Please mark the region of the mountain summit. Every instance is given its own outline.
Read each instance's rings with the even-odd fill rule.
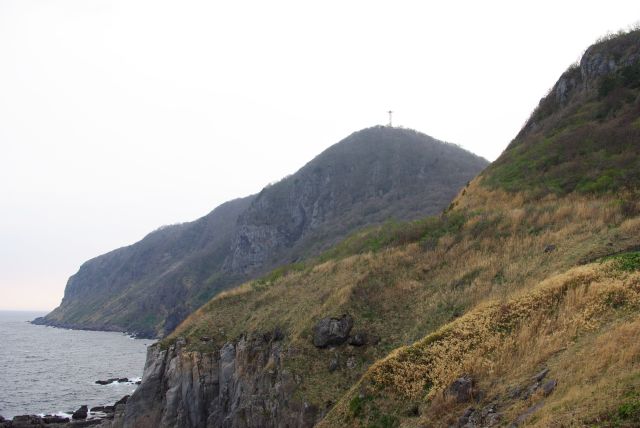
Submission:
[[[156,337],[167,334],[188,315],[220,291],[261,275],[276,267],[317,255],[357,229],[391,220],[410,220],[440,212],[463,186],[487,165],[487,161],[452,144],[442,142],[412,130],[378,126],[356,132],[326,150],[295,173],[251,196],[225,203],[197,221],[165,227],[151,233],[139,242],[89,260],[69,279],[61,305],[36,323],[73,328],[126,331],[142,336]]]
[[[438,212],[448,205],[455,193],[478,172],[487,165],[486,161],[452,144],[444,143],[412,130],[379,126],[358,131],[326,150],[294,174],[260,192],[247,210],[240,215],[232,252],[225,265],[227,271],[249,273],[315,254],[340,240],[349,232],[366,225],[383,222],[390,219],[408,220]]]

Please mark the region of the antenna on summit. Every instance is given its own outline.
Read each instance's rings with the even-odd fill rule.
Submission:
[[[390,127],[394,126],[392,124],[392,117],[393,111],[391,110],[388,111],[389,117],[389,121],[388,126]]]

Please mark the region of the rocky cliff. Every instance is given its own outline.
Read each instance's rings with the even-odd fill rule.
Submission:
[[[179,340],[164,350],[158,344],[150,347],[142,383],[127,403],[125,412],[108,425],[115,427],[140,428],[176,427],[312,427],[319,418],[318,409],[307,403],[296,401],[293,396],[299,381],[294,374],[284,368],[282,362],[288,351],[281,341],[282,337],[276,333],[245,336],[234,342],[228,342],[214,352],[187,351],[183,340]]]
[[[35,322],[62,327],[124,331],[151,337],[166,335],[198,307],[220,291],[261,275],[278,266],[315,256],[355,230],[392,219],[409,220],[436,213],[446,207],[457,191],[486,166],[487,161],[452,144],[444,143],[412,130],[384,127],[374,127],[357,132],[326,150],[293,175],[263,189],[259,194],[223,204],[206,216],[193,222],[166,227],[152,233],[136,244],[116,250],[88,261],[69,279],[61,305],[45,317]]]

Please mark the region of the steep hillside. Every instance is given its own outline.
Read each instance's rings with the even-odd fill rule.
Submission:
[[[316,258],[285,267],[214,298],[183,322],[173,334],[150,350],[142,386],[133,394],[119,423],[129,426],[356,426],[360,427],[485,426],[531,423],[541,426],[638,426],[640,422],[640,348],[633,343],[640,321],[640,183],[634,174],[640,154],[636,130],[640,115],[639,90],[627,67],[635,67],[640,46],[640,31],[599,42],[585,52],[573,84],[562,83],[566,73],[498,161],[463,189],[443,214],[409,223],[393,223],[361,231]],[[602,115],[585,116],[581,125],[567,127],[565,119],[586,108],[601,109],[616,99],[615,108]],[[589,150],[575,148],[584,142]]]
[[[572,66],[563,74],[547,96],[542,100],[523,129],[500,157],[485,173],[485,183],[492,187],[516,191],[528,190],[543,195],[547,193],[566,194],[570,192],[599,193],[619,191],[629,187],[634,188],[640,180],[640,159],[637,155],[640,136],[640,105],[637,100],[640,89],[640,54],[638,47],[640,36],[638,30],[599,43],[588,48],[579,64]]]
[[[142,336],[164,336],[189,314],[220,291],[257,276],[281,264],[301,260],[318,254],[354,230],[391,219],[408,220],[439,212],[447,205],[459,189],[486,166],[486,161],[454,145],[441,142],[415,131],[388,127],[374,127],[357,132],[326,150],[294,174],[250,197],[226,203],[198,221],[164,228],[149,235],[140,242],[87,261],[69,281],[61,305],[51,313],[35,322],[56,326],[132,332]]]
[[[233,240],[238,216],[248,208],[255,195],[225,203],[196,221],[160,228],[133,245],[118,249],[85,262],[76,274],[69,278],[61,305],[45,317],[36,319],[35,323],[71,328],[123,331],[134,332],[141,336],[153,337],[164,328],[171,328],[176,325],[198,306],[212,297],[215,291],[241,280],[232,275],[222,278],[215,275],[221,270]]]

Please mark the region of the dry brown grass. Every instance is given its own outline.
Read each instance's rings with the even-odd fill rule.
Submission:
[[[421,418],[403,421],[410,425],[425,423],[447,426],[465,409],[441,394],[445,387],[463,373],[470,374],[479,381],[478,387],[489,392],[490,400],[498,396],[505,396],[509,387],[525,382],[543,365],[551,367],[551,376],[559,382],[558,390],[536,414],[535,424],[542,426],[567,426],[595,420],[619,402],[623,388],[614,386],[626,377],[639,372],[640,346],[636,340],[640,325],[640,317],[634,314],[640,306],[640,273],[621,273],[613,270],[610,263],[579,267],[546,280],[536,288],[504,303],[488,302],[456,321],[411,346],[398,349],[369,369],[357,391],[365,390],[373,397],[383,397],[380,403],[374,400],[372,405],[391,410],[402,408],[407,401],[428,403]],[[502,410],[506,420],[515,420],[517,416],[544,397],[539,392],[526,401],[514,400],[505,404]],[[358,426],[367,421],[354,419],[341,402],[322,426],[336,426],[346,423]],[[609,390],[609,399],[594,399]]]
[[[572,196],[564,198],[548,197],[541,200],[529,200],[523,195],[488,190],[474,181],[456,201],[454,211],[464,213],[467,221],[459,232],[441,237],[434,249],[426,250],[418,243],[326,262],[290,273],[269,283],[252,282],[218,296],[186,320],[165,343],[184,335],[193,349],[213,350],[224,341],[233,340],[246,333],[268,331],[278,326],[286,331],[286,343],[294,352],[284,361],[290,370],[305,375],[296,393],[298,398],[321,405],[329,400],[335,402],[364,374],[369,366],[389,354],[392,350],[420,339],[463,315],[470,309],[489,301],[503,303],[536,287],[541,281],[577,264],[583,258],[615,252],[640,242],[640,220],[625,218],[614,197],[595,198]],[[318,350],[311,345],[311,329],[318,319],[347,312],[355,318],[355,330],[363,329],[382,338],[378,347],[353,348],[346,346],[332,351]],[[329,360],[337,353],[342,361],[354,356],[359,363],[355,369],[342,368],[332,373],[327,372]],[[444,362],[436,379],[444,379],[461,367],[457,362],[445,370]],[[548,254],[543,251],[547,244],[556,244],[557,250]],[[197,339],[202,335],[215,339],[205,344]],[[475,343],[471,335],[464,339],[466,346]]]

